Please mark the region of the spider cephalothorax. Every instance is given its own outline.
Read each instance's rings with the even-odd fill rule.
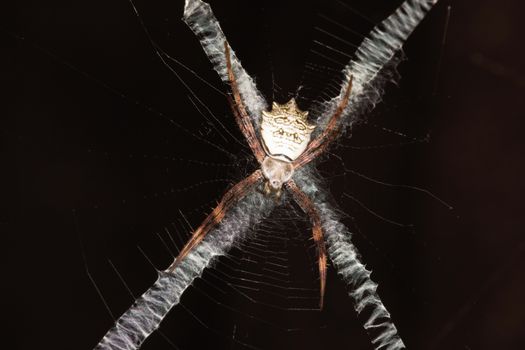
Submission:
[[[268,195],[275,194],[276,198],[280,197],[282,185],[291,179],[293,175],[294,171],[293,166],[291,162],[277,159],[271,156],[267,156],[261,165],[261,169],[264,176],[266,180],[264,187],[264,192]]]

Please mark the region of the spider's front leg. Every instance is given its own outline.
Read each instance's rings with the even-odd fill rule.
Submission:
[[[247,112],[241,97],[232,66],[230,50],[228,43],[225,40],[224,44],[227,72],[232,92],[233,98],[228,96],[228,100],[235,117],[237,123],[241,131],[245,137],[255,157],[260,164],[262,163],[265,157],[265,153],[258,139],[253,125]]]
[[[312,230],[313,238],[317,246],[318,254],[318,260],[320,280],[320,309],[324,308],[323,307],[326,282],[327,260],[326,250],[323,231],[320,216],[312,201],[296,184],[293,180],[289,180],[286,184],[286,188],[290,191],[294,199],[303,210],[310,217],[312,224]]]
[[[337,137],[340,131],[339,123],[345,109],[348,105],[352,88],[353,77],[351,75],[350,78],[339,103],[337,106],[326,127],[321,134],[308,144],[308,146],[298,159],[294,160],[294,168],[299,168],[310,162],[324,152],[328,147]]]

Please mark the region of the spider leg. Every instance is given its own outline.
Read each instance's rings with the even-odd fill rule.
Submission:
[[[228,96],[228,99],[238,125],[241,131],[245,137],[254,155],[259,163],[262,163],[265,157],[265,153],[258,139],[253,125],[247,112],[242,100],[234,73],[232,67],[229,44],[225,41],[224,46],[225,51],[227,72],[232,92],[233,99]]]
[[[320,280],[320,309],[322,310],[324,302],[324,298],[326,282],[327,262],[327,257],[323,230],[321,225],[321,221],[319,213],[315,208],[312,201],[296,184],[292,179],[286,183],[286,188],[290,191],[294,199],[310,218],[312,222],[312,231],[313,237],[318,249],[318,260]]]
[[[167,270],[167,272],[173,272],[179,264],[190,251],[201,242],[210,231],[221,222],[229,208],[234,204],[245,196],[249,189],[263,177],[261,170],[256,170],[256,171],[235,185],[229,190],[228,190],[219,203],[201,224],[193,234],[191,238],[182,249],[177,257]]]
[[[319,155],[325,151],[329,144],[333,142],[337,137],[340,130],[338,123],[343,114],[343,112],[348,104],[352,87],[352,77],[350,77],[348,84],[339,104],[323,132],[312,141],[311,141],[306,149],[299,158],[294,161],[294,168],[300,168],[314,159]]]

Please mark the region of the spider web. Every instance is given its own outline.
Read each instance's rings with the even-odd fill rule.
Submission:
[[[88,328],[89,339],[83,331],[81,348],[90,348],[137,296],[150,286],[156,277],[155,268],[161,270],[168,266],[189,237],[189,233],[199,224],[227,188],[254,169],[254,164],[243,139],[236,129],[220,91],[224,90],[211,70],[195,39],[183,26],[162,18],[162,9],[149,8],[138,2],[139,13],[154,37],[158,37],[168,56],[164,56],[181,79],[174,78],[154,55],[147,56],[143,52],[152,52],[129,7],[125,1],[112,10],[135,30],[131,37],[142,44],[133,50],[143,53],[138,63],[148,68],[134,70],[130,73],[113,73],[110,69],[89,73],[77,67],[91,66],[85,62],[69,63],[68,58],[23,39],[24,50],[51,55],[54,62],[82,76],[87,94],[105,99],[116,111],[113,119],[97,115],[96,107],[79,114],[86,119],[81,138],[69,141],[74,145],[70,156],[80,164],[83,171],[91,172],[83,198],[70,200],[74,210],[71,217],[81,242],[82,259],[74,259],[79,270],[86,268],[88,273],[75,276],[77,288],[91,291],[81,293],[84,305],[76,309],[88,320],[99,320]],[[338,300],[337,304],[328,303],[324,312],[318,310],[319,293],[316,256],[308,221],[298,208],[292,205],[284,205],[275,210],[269,219],[257,226],[249,239],[239,242],[227,256],[222,257],[187,289],[180,303],[163,322],[160,331],[147,340],[142,349],[257,348],[268,349],[332,347],[342,343],[365,349],[371,347],[341,283],[333,273],[329,274],[327,300]],[[319,95],[324,101],[334,96],[333,84],[353,49],[374,24],[395,7],[385,5],[381,12],[365,15],[347,4],[335,1],[325,8],[313,10],[313,46],[306,52],[305,67],[288,80],[279,81],[280,68],[273,68],[270,43],[260,45],[259,52],[246,52],[242,59],[248,71],[262,72],[258,82],[267,96],[283,101],[296,94],[305,106]],[[405,128],[406,132],[398,132],[385,121],[375,120],[379,125],[371,123],[353,142],[339,145],[340,149],[388,149],[392,146],[425,142],[424,128]],[[335,194],[336,200],[352,199],[355,188],[347,183],[352,173],[347,159],[333,158],[335,162],[321,165],[322,174],[335,186],[344,190]],[[356,239],[366,246],[363,253],[372,252],[372,265],[393,267],[385,247],[393,241],[389,237],[378,246],[364,234]],[[227,28],[242,27],[251,19],[239,18],[212,2],[218,17],[222,16],[230,42],[237,49],[241,35]],[[374,212],[361,202],[346,205],[358,212]],[[301,89],[295,91],[288,85],[298,77]],[[377,215],[371,219],[385,225],[387,218]],[[104,34],[118,54],[119,49],[109,34]],[[172,88],[174,84],[188,84],[190,89]],[[122,52],[114,63],[126,57],[130,52]],[[355,155],[351,163],[364,162]],[[250,60],[262,51],[262,58]],[[352,22],[350,29],[340,23]],[[87,28],[95,29],[94,23],[88,23]],[[395,222],[393,232],[400,229]],[[369,141],[380,140],[378,145]]]

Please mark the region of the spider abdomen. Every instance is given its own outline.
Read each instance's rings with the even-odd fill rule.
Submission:
[[[299,110],[293,98],[288,103],[281,105],[274,102],[271,111],[264,111],[262,116],[261,133],[262,143],[267,154],[272,157],[284,161],[292,161],[298,158],[305,150],[310,140],[311,134],[316,125],[310,125],[307,120],[308,112]]]

